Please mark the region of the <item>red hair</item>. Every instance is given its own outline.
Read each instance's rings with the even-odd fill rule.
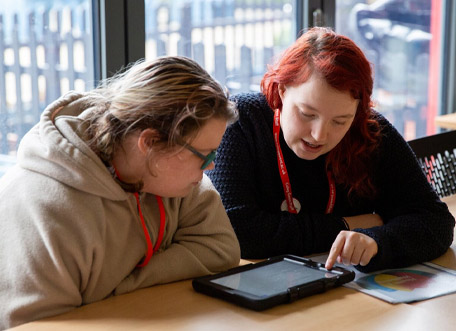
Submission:
[[[300,37],[286,50],[274,65],[268,66],[268,70],[262,79],[261,86],[262,91],[272,109],[282,109],[282,102],[279,95],[278,84],[296,86],[307,81],[313,73],[317,73],[323,77],[329,85],[341,91],[349,91],[352,96],[360,101],[351,127],[339,144],[329,152],[326,161],[327,170],[331,170],[337,183],[345,185],[349,189],[349,193],[355,192],[359,195],[367,197],[375,195],[376,190],[369,174],[372,156],[380,141],[380,131],[376,116],[372,109],[372,97],[373,83],[372,72],[370,64],[363,53],[352,40],[336,33],[328,28],[315,27],[310,29]]]

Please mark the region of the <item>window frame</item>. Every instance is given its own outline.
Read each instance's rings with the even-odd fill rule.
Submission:
[[[144,0],[92,0],[94,40],[95,60],[95,80],[105,79],[110,77],[120,70],[128,65],[145,57],[145,7]]]

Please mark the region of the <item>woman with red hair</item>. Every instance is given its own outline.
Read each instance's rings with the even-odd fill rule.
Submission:
[[[208,173],[219,192],[241,245],[241,257],[246,258],[263,258],[286,253],[301,255],[329,251],[326,267],[330,269],[337,262],[352,265],[365,272],[413,264],[436,258],[447,250],[453,239],[454,219],[427,181],[410,147],[388,121],[372,109],[373,80],[370,64],[360,49],[349,38],[339,35],[327,28],[311,28],[287,49],[274,65],[270,66],[261,83],[262,93],[247,93],[234,96],[239,112],[239,120],[228,128],[220,145],[214,169]]]

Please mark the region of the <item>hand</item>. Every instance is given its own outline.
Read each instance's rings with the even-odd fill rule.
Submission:
[[[332,269],[336,261],[345,265],[359,265],[363,266],[367,265],[370,261],[378,252],[378,246],[375,240],[368,236],[357,232],[349,231],[341,231],[334,241],[325,265],[325,268],[329,270]]]

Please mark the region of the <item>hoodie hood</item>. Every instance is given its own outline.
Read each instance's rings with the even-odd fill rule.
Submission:
[[[86,106],[87,97],[85,94],[70,92],[48,106],[41,115],[40,122],[31,129],[24,137],[19,145],[17,162],[18,166],[54,179],[78,190],[112,200],[126,200],[128,196],[112,177],[110,173],[99,157],[91,150],[84,138],[87,126],[84,122],[84,114],[92,110]]]

